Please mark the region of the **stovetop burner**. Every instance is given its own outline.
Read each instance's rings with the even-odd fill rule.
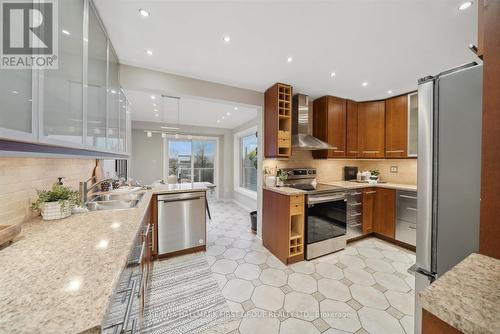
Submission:
[[[316,186],[310,183],[309,184],[303,183],[301,184],[296,184],[288,185],[289,187],[305,191],[309,193],[316,193],[329,192],[344,189],[341,187],[324,184],[316,184]]]

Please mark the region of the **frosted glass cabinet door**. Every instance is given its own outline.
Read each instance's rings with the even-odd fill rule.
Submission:
[[[408,96],[408,147],[407,151],[409,157],[417,157],[418,149],[418,93],[413,93]]]
[[[126,152],[127,124],[127,100],[126,95],[125,95],[123,90],[120,90],[119,108],[120,112],[119,119],[120,123],[119,124],[119,151],[122,152]]]
[[[107,38],[93,7],[89,5],[89,23],[88,58],[88,77],[87,100],[87,124],[86,145],[91,148],[102,150],[106,150],[106,130],[107,126],[106,121],[106,84],[107,62]]]
[[[32,70],[0,70],[0,138],[6,139],[36,141],[35,129],[33,127],[32,96]]]
[[[83,22],[84,0],[66,0],[59,2],[59,65],[57,70],[44,70],[43,75],[43,124],[41,134],[41,142],[68,143],[79,147],[83,146]]]
[[[108,137],[107,135],[108,150],[115,152],[119,152],[119,122],[120,112],[119,99],[120,95],[119,74],[119,65],[117,55],[109,44],[109,55],[108,90],[108,124],[107,129]]]

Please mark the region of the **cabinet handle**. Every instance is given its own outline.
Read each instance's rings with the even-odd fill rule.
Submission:
[[[368,192],[364,192],[364,194],[373,194],[377,192],[375,191],[366,191]]]
[[[358,202],[356,203],[349,204],[349,206],[358,206],[362,204],[363,203]]]
[[[416,226],[410,225],[408,225],[409,229],[411,229],[416,230]]]
[[[405,195],[400,195],[401,198],[411,199],[415,199],[416,201],[417,197],[413,196]]]
[[[351,151],[348,152],[350,153],[357,153],[360,151],[355,151],[351,150]]]
[[[381,152],[379,151],[363,151],[363,153],[373,154]]]
[[[389,153],[403,153],[406,151],[402,150],[387,150],[384,152]]]
[[[360,195],[363,193],[361,192],[356,192],[349,194],[352,196]]]
[[[405,209],[412,211],[417,211],[417,208],[409,207],[408,207]]]
[[[356,213],[354,214],[350,214],[351,217],[355,217],[360,216],[363,214],[361,213]]]
[[[151,237],[151,249],[154,253],[155,247],[155,225],[154,223],[150,226],[152,226]]]

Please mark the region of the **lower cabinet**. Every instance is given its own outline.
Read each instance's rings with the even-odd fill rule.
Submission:
[[[380,234],[393,239],[395,238],[395,226],[396,204],[396,191],[392,189],[380,188],[376,188],[375,205],[375,211],[374,217],[373,232]]]
[[[304,260],[305,240],[304,228],[305,202],[304,195],[287,195],[268,190],[263,190],[263,210],[262,233],[263,245],[277,257],[283,263],[288,264]]]
[[[362,231],[363,235],[369,234],[373,232],[375,203],[375,198],[377,191],[375,188],[366,188],[361,192],[363,192],[362,199]]]

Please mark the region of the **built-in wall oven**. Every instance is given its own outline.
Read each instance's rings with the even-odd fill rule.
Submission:
[[[340,250],[346,247],[347,217],[347,204],[346,193],[343,191],[333,191],[331,192],[311,193],[307,195],[306,208],[306,259],[308,260],[330,253]]]

